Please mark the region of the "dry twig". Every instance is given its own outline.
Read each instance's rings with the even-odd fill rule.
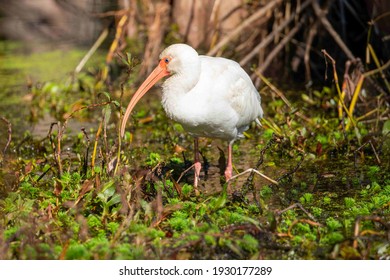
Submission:
[[[3,154],[5,154],[12,139],[12,124],[4,117],[0,116],[0,119],[7,124],[8,128],[8,137],[7,142],[3,150]]]
[[[274,9],[283,1],[280,0],[276,0],[270,2],[265,6],[253,14],[235,29],[218,43],[210,50],[208,51],[207,55],[216,55],[220,49],[228,43],[243,31],[247,28],[251,26],[255,21],[263,17],[265,14]]]

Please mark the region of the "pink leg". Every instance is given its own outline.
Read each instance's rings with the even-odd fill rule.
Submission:
[[[198,138],[195,138],[194,141],[194,171],[195,169],[194,176],[194,185],[196,191],[197,189],[201,169],[201,165],[199,157],[199,151],[198,142]]]
[[[227,182],[232,176],[232,149],[233,141],[231,142],[229,142],[228,149],[228,157],[227,164],[225,172],[225,178]]]

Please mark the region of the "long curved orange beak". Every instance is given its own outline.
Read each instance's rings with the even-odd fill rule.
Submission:
[[[140,99],[148,92],[151,87],[161,79],[166,76],[170,75],[170,73],[167,69],[166,63],[165,63],[163,58],[157,66],[142,84],[138,89],[131,99],[129,104],[124,115],[121,126],[121,137],[123,137],[125,132],[126,124],[127,121],[133,109]]]

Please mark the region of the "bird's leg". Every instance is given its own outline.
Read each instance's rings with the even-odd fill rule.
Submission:
[[[228,182],[232,176],[232,149],[233,141],[230,141],[228,145],[228,154],[227,165],[225,171],[225,176],[226,182]]]
[[[194,185],[195,191],[197,195],[199,194],[198,187],[197,189],[200,173],[201,169],[201,165],[199,157],[199,151],[198,140],[197,136],[194,140]]]

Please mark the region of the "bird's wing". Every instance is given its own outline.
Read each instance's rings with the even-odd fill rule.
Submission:
[[[239,64],[232,60],[221,58],[208,57],[204,56],[203,60],[208,63],[203,63],[202,68],[204,64],[209,68],[206,72],[213,77],[215,90],[213,92],[220,92],[226,102],[225,106],[229,106],[237,115],[237,120],[236,127],[239,128],[248,126],[252,121],[262,117],[263,112],[260,104],[261,100],[260,96],[247,73],[243,70]]]

